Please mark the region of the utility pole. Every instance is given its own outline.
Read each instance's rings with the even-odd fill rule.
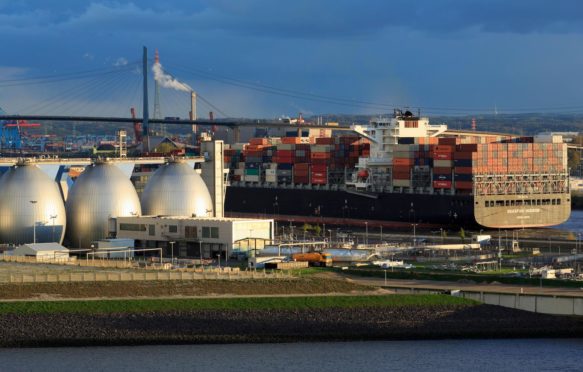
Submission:
[[[33,244],[36,244],[36,208],[37,200],[30,200],[31,205],[32,203],[33,211]]]
[[[144,150],[149,151],[149,121],[148,98],[148,62],[147,49],[144,45],[143,50],[143,67],[142,65],[143,73],[143,120],[142,124],[143,142]]]

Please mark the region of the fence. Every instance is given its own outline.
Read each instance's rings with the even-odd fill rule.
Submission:
[[[111,272],[107,273],[97,272],[41,274],[13,274],[4,276],[0,276],[0,282],[7,283],[51,283],[74,282],[126,281],[169,281],[210,280],[231,280],[252,279],[275,278],[290,278],[292,274],[283,272],[251,271],[214,271],[208,270],[203,272],[183,271],[166,271],[134,272],[130,273],[126,272]]]
[[[102,272],[98,271],[78,272],[62,272],[25,274],[21,273],[0,275],[0,283],[31,283],[60,282],[87,282],[110,281],[159,281],[182,280],[207,280],[212,279],[227,280],[273,278],[292,278],[291,272],[277,271],[242,271],[238,268],[226,267],[219,268],[213,267],[183,268],[171,270],[164,270],[169,268],[169,264],[136,268],[135,262],[108,260],[78,260],[74,259],[64,262],[60,259],[54,260],[44,260],[40,261],[33,257],[13,256],[0,256],[0,260],[10,262],[44,264],[53,264],[63,266],[71,265],[76,266],[111,268],[133,268],[132,272]]]
[[[490,305],[495,305],[539,313],[558,315],[574,315],[583,316],[583,297],[534,294],[488,292],[482,291],[456,290],[452,291],[452,295],[475,300]],[[424,288],[412,287],[404,287],[384,286],[393,290],[397,293],[407,293],[428,294],[443,293],[443,289]]]

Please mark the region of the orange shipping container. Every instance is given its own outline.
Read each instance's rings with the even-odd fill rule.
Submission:
[[[404,158],[394,158],[393,161],[393,165],[399,166],[412,165],[413,165],[414,161],[414,159]]]

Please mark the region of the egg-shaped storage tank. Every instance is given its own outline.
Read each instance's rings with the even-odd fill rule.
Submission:
[[[143,215],[152,215],[191,216],[202,217],[212,216],[213,206],[212,200],[209,191],[201,177],[194,169],[185,162],[175,160],[159,167],[151,177],[147,184],[141,198]]]
[[[19,163],[8,170],[0,179],[0,242],[15,244],[54,242],[62,243],[66,224],[66,217],[64,203],[57,183],[36,165],[28,163]]]
[[[92,241],[108,238],[110,218],[136,215],[141,215],[141,208],[136,190],[127,176],[116,166],[107,162],[98,162],[86,168],[79,176],[71,188],[66,202],[67,220],[67,240],[70,246],[80,248],[89,248]]]

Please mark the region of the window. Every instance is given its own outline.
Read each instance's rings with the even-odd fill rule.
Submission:
[[[176,233],[178,232],[178,228],[177,225],[169,225],[169,232],[172,233]]]
[[[211,227],[211,238],[213,238],[218,239],[219,237],[219,228],[217,227]]]
[[[149,224],[148,229],[149,236],[154,236],[155,234],[155,225],[150,225]]]
[[[205,238],[210,238],[210,228],[208,227],[202,227],[202,237]]]
[[[185,226],[185,237],[188,238],[197,238],[197,227],[195,226]]]
[[[120,230],[125,231],[146,231],[146,226],[143,224],[136,224],[124,223],[120,223]]]

